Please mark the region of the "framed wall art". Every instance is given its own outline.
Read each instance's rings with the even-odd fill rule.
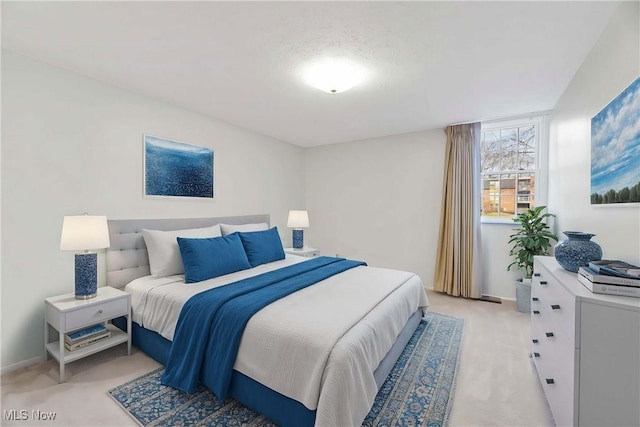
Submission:
[[[596,115],[591,119],[591,205],[616,205],[640,202],[640,78],[638,78]]]
[[[144,173],[144,196],[155,197],[172,197],[210,199],[214,199],[214,153],[212,149],[148,135],[143,135],[144,153],[143,169]]]

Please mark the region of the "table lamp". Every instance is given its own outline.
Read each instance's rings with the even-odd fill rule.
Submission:
[[[106,216],[84,215],[75,216],[65,216],[62,229],[60,249],[70,251],[84,251],[75,255],[75,299],[89,299],[97,296],[97,254],[89,250],[108,248],[110,243]]]
[[[290,210],[289,213],[287,227],[293,228],[292,236],[293,244],[293,249],[303,249],[303,228],[309,227],[309,223],[308,214],[306,210]]]

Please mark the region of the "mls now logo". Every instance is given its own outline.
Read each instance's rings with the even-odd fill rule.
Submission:
[[[26,410],[3,410],[3,416],[5,420],[28,420],[29,418],[29,412]]]
[[[48,421],[53,421],[56,417],[56,412],[45,412],[38,410],[26,411],[28,410],[3,410],[3,418],[8,421],[22,421],[27,420]]]

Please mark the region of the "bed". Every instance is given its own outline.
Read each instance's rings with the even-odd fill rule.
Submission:
[[[291,294],[268,305],[249,318],[241,338],[227,394],[282,426],[299,426],[360,425],[370,409],[376,394],[418,325],[427,306],[427,298],[420,279],[413,273],[363,266],[356,266]],[[289,255],[283,259],[196,283],[185,283],[185,275],[150,276],[149,256],[142,233],[143,229],[167,231],[208,227],[223,223],[232,225],[270,223],[270,215],[253,215],[215,218],[128,220],[109,220],[111,246],[107,252],[107,284],[130,292],[132,296],[133,344],[147,354],[165,366],[169,360],[181,309],[191,297],[225,285],[288,269],[303,268],[316,260]]]

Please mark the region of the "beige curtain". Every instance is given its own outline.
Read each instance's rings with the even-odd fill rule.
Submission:
[[[482,293],[482,277],[480,253],[480,122],[446,127],[445,132],[447,136],[443,192],[438,247],[434,285],[435,290],[455,296],[470,298],[480,298]]]

